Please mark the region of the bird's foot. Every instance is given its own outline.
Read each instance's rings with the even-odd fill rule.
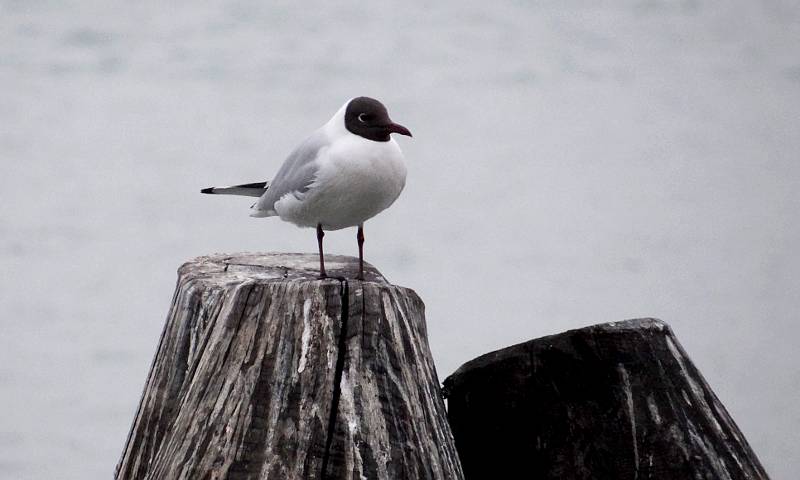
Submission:
[[[328,276],[324,271],[319,273],[318,279],[323,280],[328,278]]]

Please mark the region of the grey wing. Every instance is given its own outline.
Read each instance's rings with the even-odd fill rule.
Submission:
[[[318,130],[299,145],[287,158],[269,185],[266,191],[252,207],[255,215],[260,212],[267,214],[274,214],[274,204],[285,195],[291,193],[304,194],[316,178],[319,166],[316,160],[321,150],[329,145],[329,141],[323,130]]]
[[[269,187],[268,182],[257,182],[253,183],[243,184],[224,187],[210,187],[201,189],[201,193],[208,194],[214,194],[233,195],[257,197],[261,197]]]

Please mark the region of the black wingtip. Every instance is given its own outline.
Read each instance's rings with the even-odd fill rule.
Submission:
[[[202,188],[200,192],[204,194],[214,194],[214,187],[210,187],[206,188]]]

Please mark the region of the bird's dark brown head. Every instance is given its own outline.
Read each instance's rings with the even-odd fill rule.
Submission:
[[[380,102],[374,99],[367,97],[357,97],[350,101],[347,106],[344,119],[347,130],[354,134],[370,140],[381,142],[389,141],[391,132],[409,136],[412,136],[409,130],[403,126],[395,123],[390,119],[386,107]]]

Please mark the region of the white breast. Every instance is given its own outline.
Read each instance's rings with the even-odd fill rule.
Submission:
[[[318,156],[319,168],[316,179],[307,192],[300,196],[288,195],[275,204],[275,210],[282,219],[306,227],[314,227],[321,223],[324,229],[331,230],[357,226],[390,206],[398,197],[405,185],[406,169],[402,152],[393,138],[386,142],[376,142],[348,133],[337,132],[336,139]]]

